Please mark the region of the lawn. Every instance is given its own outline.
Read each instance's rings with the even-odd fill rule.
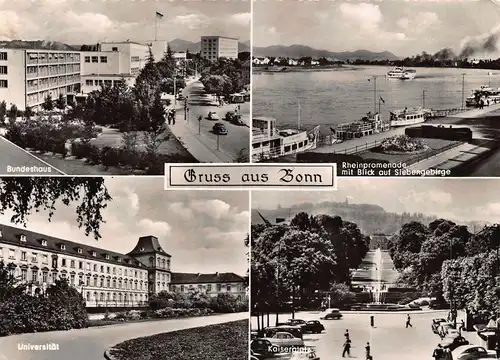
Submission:
[[[189,329],[155,335],[126,341],[115,346],[110,352],[112,356],[119,360],[156,360],[160,359],[171,360],[243,360],[248,359],[248,332],[249,324],[248,320],[243,320],[227,323]]]

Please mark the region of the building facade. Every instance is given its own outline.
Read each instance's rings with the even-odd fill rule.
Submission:
[[[28,108],[37,109],[49,95],[55,100],[62,94],[64,98],[79,91],[81,67],[80,60],[80,52],[74,51],[44,50],[10,49],[0,49],[0,101],[5,101],[8,107],[15,105],[21,110]]]
[[[145,65],[149,54],[149,48],[147,45],[133,42],[115,42],[111,43],[103,43],[99,45],[99,51],[85,51],[81,53],[81,87],[83,95],[99,89],[102,86],[112,86],[118,81],[124,81],[130,86],[134,86],[136,77]]]
[[[198,291],[212,297],[216,296],[221,293],[228,293],[242,300],[247,298],[247,292],[246,279],[234,273],[217,273],[210,274],[192,273],[173,273],[169,291],[176,291],[184,293],[192,291]]]
[[[236,59],[238,58],[238,39],[234,38],[225,37],[219,36],[201,36],[201,48],[200,53],[201,57],[211,61],[217,61],[219,58]]]
[[[132,251],[127,254],[118,253],[10,226],[0,224],[0,259],[18,279],[28,283],[33,294],[42,292],[57,280],[65,279],[80,292],[86,301],[86,307],[137,307],[146,306],[150,295],[165,291],[170,291],[172,279],[183,279],[187,281],[184,285],[188,288],[195,285],[190,277],[188,282],[182,273],[180,277],[170,271],[171,256],[162,249],[157,238],[153,236],[142,236]],[[206,290],[211,295],[217,290],[239,295],[237,278],[225,275],[216,283],[212,282],[203,274],[204,284],[221,284]]]

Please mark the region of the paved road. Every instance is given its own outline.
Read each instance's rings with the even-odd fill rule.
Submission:
[[[26,152],[0,136],[0,175],[64,175],[61,171]]]
[[[188,97],[189,116],[187,122],[192,132],[210,149],[216,152],[217,146],[217,136],[212,133],[212,127],[218,121],[212,121],[205,119],[210,111],[215,111],[222,119],[228,111],[233,111],[237,108],[237,104],[226,105],[221,107],[210,105],[202,84],[198,81],[190,82],[183,91],[183,95]],[[249,150],[250,132],[250,128],[246,126],[238,126],[231,124],[227,121],[221,120],[228,130],[228,134],[219,136],[219,149],[234,161],[239,157],[242,152],[248,156]],[[249,123],[249,103],[240,104],[240,111],[244,118],[245,123]],[[177,121],[184,121],[184,110],[177,110]],[[200,124],[198,123],[197,119],[200,114],[203,118]],[[199,125],[201,135],[198,135]]]
[[[194,318],[163,320],[147,322],[123,324],[75,330],[18,335],[0,338],[0,360],[102,360],[104,351],[110,347],[126,340],[141,337],[162,333],[209,325],[239,320],[248,319],[248,313],[238,313]],[[18,344],[47,344],[55,343],[59,345],[59,350],[53,351],[18,351]]]
[[[375,360],[430,360],[433,350],[441,339],[431,331],[431,319],[438,317],[447,317],[447,311],[440,310],[420,313],[416,312],[411,313],[413,328],[405,328],[406,313],[375,313],[375,328],[369,327],[370,313],[344,313],[343,320],[334,320],[322,321],[326,329],[322,334],[308,334],[304,335],[305,346],[313,346],[321,360],[337,360],[342,359],[342,348],[345,330],[349,329],[350,336],[352,343],[351,358],[364,360],[366,341],[371,343],[371,354]],[[319,319],[319,313],[303,312],[295,314],[297,319],[312,320]],[[472,333],[463,334],[472,343],[479,344]],[[278,319],[285,322],[291,315],[285,314]],[[256,319],[252,318],[252,327],[256,329]],[[274,314],[270,319],[273,324],[275,320]]]

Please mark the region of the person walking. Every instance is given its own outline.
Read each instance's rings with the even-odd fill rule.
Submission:
[[[434,350],[432,357],[434,357],[435,360],[442,360],[444,356],[444,351],[441,345],[442,344],[438,344],[436,348]]]
[[[346,354],[349,358],[350,356],[351,341],[349,339],[347,340],[346,340],[343,346],[343,350],[342,357],[345,357]]]
[[[365,347],[366,356],[366,360],[372,360],[371,351],[370,343],[368,341],[367,344]]]
[[[407,314],[406,326],[407,327],[405,328],[412,327],[411,320],[411,318],[409,314]]]

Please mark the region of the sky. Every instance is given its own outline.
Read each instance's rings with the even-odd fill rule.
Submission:
[[[273,45],[288,45],[297,44],[310,46],[317,49],[337,52],[358,50],[389,51],[400,57],[415,55],[423,51],[434,53],[444,48],[451,48],[459,52],[464,42],[476,37],[483,38],[492,32],[500,33],[500,2],[489,0],[432,0],[416,1],[394,0],[363,1],[356,0],[316,1],[312,0],[298,1],[256,0],[254,5],[253,30],[253,46],[262,47]],[[285,15],[287,21],[276,21]]]
[[[249,228],[249,192],[193,191],[165,191],[163,177],[150,178],[117,177],[105,179],[105,184],[113,200],[109,204],[102,214],[106,223],[101,225],[100,233],[102,238],[96,241],[92,234],[87,238],[83,229],[78,228],[76,220],[77,216],[74,205],[69,209],[60,202],[56,207],[56,211],[50,223],[47,212],[34,213],[28,218],[27,229],[56,237],[121,253],[126,253],[132,250],[141,236],[153,235],[157,237],[164,250],[172,256],[171,264],[173,272],[213,273],[218,272],[233,272],[245,276],[248,268],[246,257],[247,249],[243,243]],[[0,223],[21,227],[10,222],[11,214],[0,215]]]
[[[500,223],[500,180],[480,179],[392,179],[388,178],[354,179],[338,178],[338,190],[329,192],[321,191],[273,191],[252,191],[252,208],[263,209],[276,209],[279,205],[284,208],[303,203],[320,203],[325,201],[342,202],[348,199],[349,203],[362,203],[378,205],[390,212],[400,213],[407,212],[414,213],[418,212],[428,215],[432,215],[458,222],[477,221],[492,223]]]
[[[73,45],[111,41],[122,41],[126,40],[144,42],[154,40],[155,13],[159,12],[165,16],[158,22],[157,39],[170,41],[177,38],[198,43],[201,35],[218,35],[235,37],[243,41],[250,40],[250,2],[243,0],[216,1],[212,0],[201,1],[189,0],[71,0],[0,0],[0,41],[17,39],[58,41]]]

